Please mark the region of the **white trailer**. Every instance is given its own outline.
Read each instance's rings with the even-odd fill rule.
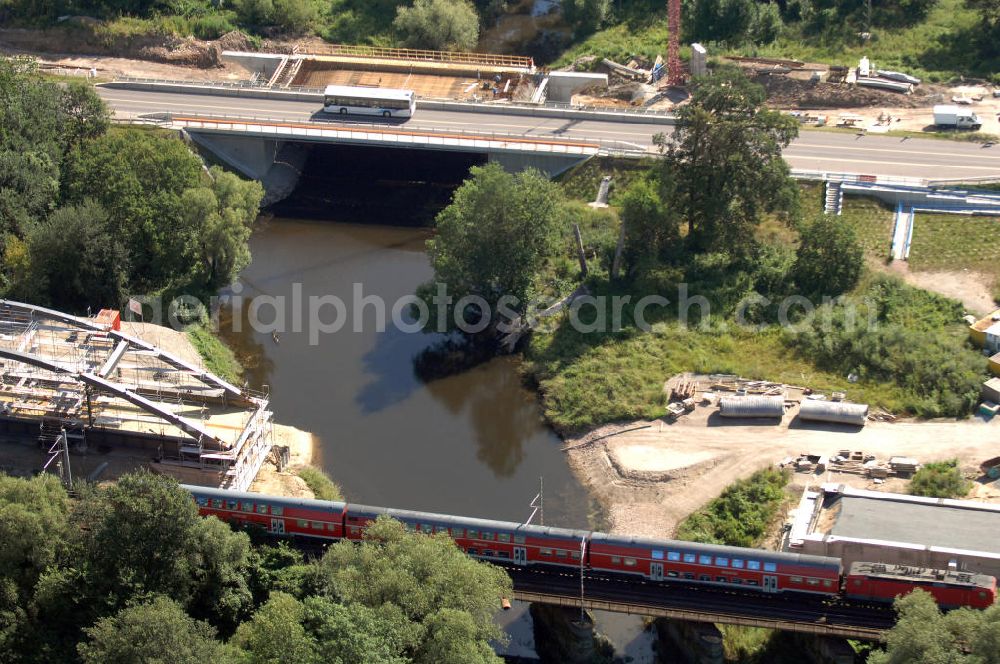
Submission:
[[[981,128],[982,124],[980,119],[975,112],[969,109],[965,109],[955,105],[937,105],[933,107],[934,121],[935,125],[941,127],[978,130]]]

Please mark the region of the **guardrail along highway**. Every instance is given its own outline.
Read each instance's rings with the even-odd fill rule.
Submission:
[[[929,139],[907,139],[875,135],[859,136],[854,133],[804,130],[786,151],[785,155],[792,168],[938,179],[957,179],[1000,175],[1000,146],[986,147],[977,143]],[[416,117],[407,124],[438,130],[470,130],[516,134],[527,137],[626,142],[652,151],[652,137],[659,132],[669,133],[672,128],[661,123],[633,117],[627,122],[599,119],[542,118],[503,112],[481,113],[458,110],[419,109]],[[338,124],[340,119],[319,114],[320,106],[317,102],[234,97],[222,95],[98,88],[99,93],[120,118],[152,113],[226,115],[242,117],[264,117],[297,122],[319,121],[325,124]],[[381,120],[351,120],[351,124],[379,124]]]

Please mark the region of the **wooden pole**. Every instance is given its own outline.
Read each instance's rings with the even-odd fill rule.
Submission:
[[[582,237],[582,235],[578,224],[574,224],[573,227],[582,275],[585,278],[588,274],[588,270]]]

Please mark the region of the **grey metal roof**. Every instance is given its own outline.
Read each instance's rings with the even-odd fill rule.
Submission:
[[[842,495],[825,510],[838,505],[839,510],[829,534],[842,537],[882,540],[903,543],[986,552],[1000,555],[1000,511],[981,510],[937,504],[917,503],[848,495]]]

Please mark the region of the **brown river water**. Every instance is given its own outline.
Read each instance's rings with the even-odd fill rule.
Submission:
[[[261,224],[251,241],[253,260],[240,276],[242,331],[234,333],[223,317],[223,334],[247,366],[250,386],[268,386],[276,421],[314,433],[318,440],[317,461],[343,488],[348,501],[523,522],[531,512],[529,505],[544,477],[545,524],[580,528],[599,525],[594,505],[569,470],[557,436],[545,424],[535,394],[523,386],[515,358],[500,358],[450,377],[424,382],[415,374],[414,359],[442,336],[400,331],[391,321],[392,304],[433,275],[423,246],[431,231],[424,229],[274,218]],[[347,324],[337,332],[310,334],[309,297],[335,295],[346,303]],[[374,304],[362,310],[361,325],[354,327],[353,289],[360,287],[364,296],[380,296],[386,303],[385,331],[378,331]],[[248,318],[250,297],[285,298],[285,316],[276,316],[274,306],[258,305],[256,319],[268,325],[252,331]],[[302,300],[301,331],[296,332],[292,300],[299,287]],[[334,308],[328,306],[321,317],[328,322],[335,318]]]

